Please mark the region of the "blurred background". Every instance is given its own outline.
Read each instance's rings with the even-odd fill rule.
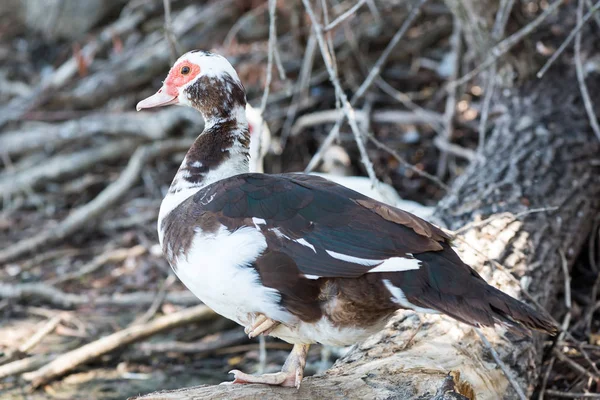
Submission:
[[[202,118],[193,110],[177,106],[136,114],[135,104],[158,90],[174,59],[190,49],[212,50],[226,56],[236,68],[248,92],[248,101],[269,125],[263,132],[264,170],[272,173],[310,170],[341,176],[368,176],[350,127],[344,122],[338,132],[330,133],[342,114],[301,1],[279,1],[276,5],[277,48],[272,57],[270,90],[265,97],[269,56],[269,6],[265,0],[3,0],[0,6],[0,166],[0,398],[118,399],[145,392],[228,380],[227,371],[237,367],[247,372],[278,371],[291,346],[267,338],[265,359],[261,360],[258,341],[247,339],[242,328],[203,309],[193,308],[198,302],[173,275],[157,244],[156,223],[158,207],[190,143],[203,129]],[[477,153],[485,89],[476,81],[468,82],[452,93],[445,84],[462,75],[473,56],[464,49],[451,11],[440,1],[427,2],[395,0],[359,1],[312,1],[325,26],[328,45],[334,51],[338,75],[350,99],[362,85],[372,66],[383,56],[380,73],[354,102],[360,127],[374,136],[366,148],[375,175],[388,186],[386,200],[427,215]],[[42,368],[65,353],[117,332],[126,332],[98,354],[73,364],[60,380],[46,379],[50,372]],[[344,350],[312,347],[307,368],[308,375],[329,367]],[[522,18],[532,18],[543,9],[535,2],[522,1],[515,6]],[[558,360],[549,382],[568,379]],[[395,36],[401,40],[386,56],[385,50]],[[582,287],[589,291],[590,275],[583,275]],[[37,392],[27,390],[32,381],[41,383]],[[492,119],[498,110],[488,109],[485,118]],[[580,262],[582,270],[589,268],[589,261]]]

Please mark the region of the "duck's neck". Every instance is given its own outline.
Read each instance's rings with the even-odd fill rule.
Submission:
[[[181,203],[204,187],[220,180],[239,174],[249,172],[249,135],[244,106],[239,105],[225,115],[205,115],[205,129],[198,137],[188,151],[179,169],[172,182],[167,195],[161,205],[159,216],[159,222]]]

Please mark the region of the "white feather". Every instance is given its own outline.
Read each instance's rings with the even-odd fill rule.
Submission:
[[[265,220],[261,218],[253,217],[252,220],[254,224],[258,226],[259,225],[266,225],[266,221]]]
[[[369,273],[380,272],[398,272],[410,270],[417,270],[420,268],[421,262],[415,258],[393,257],[386,260],[381,264],[374,268],[368,271]]]
[[[347,255],[328,250],[326,251],[330,256],[339,260],[358,264],[366,266],[372,266],[376,265],[378,266],[368,271],[368,273],[377,272],[398,272],[417,269],[420,269],[420,261],[411,257],[412,258],[398,257],[392,257],[384,260],[366,259]],[[407,256],[411,256],[413,255],[407,252]]]
[[[399,288],[393,285],[390,280],[384,279],[383,282],[387,289],[389,290],[393,297],[394,302],[395,302],[404,308],[413,310],[419,312],[424,313],[439,314],[439,311],[427,308],[423,308],[415,305],[409,302],[406,297],[403,291]]]
[[[316,251],[315,247],[304,239],[302,238],[294,240],[294,241],[302,245],[311,249],[312,249],[312,251],[316,253]]]
[[[382,263],[382,260],[366,259],[356,257],[343,254],[328,250],[326,251],[330,256],[339,260],[358,264],[368,266],[376,265]]]
[[[268,247],[264,235],[253,227],[243,227],[231,233],[223,225],[215,234],[197,234],[189,250],[186,255],[181,254],[177,256],[174,265],[177,276],[199,299],[216,312],[243,325],[248,324],[251,313],[262,313],[278,321],[293,322],[297,319],[279,306],[280,295],[277,290],[263,286],[257,271],[249,265]]]
[[[306,279],[317,280],[315,279],[320,279],[321,277],[317,275],[308,274],[304,274],[304,276]]]

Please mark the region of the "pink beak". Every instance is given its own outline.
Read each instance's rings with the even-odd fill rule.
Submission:
[[[178,104],[178,97],[173,95],[168,94],[168,90],[163,86],[158,92],[151,96],[141,101],[137,104],[136,109],[138,111],[145,109],[164,106],[175,104]]]

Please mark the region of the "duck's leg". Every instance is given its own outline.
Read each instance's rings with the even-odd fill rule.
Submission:
[[[245,333],[248,334],[249,338],[253,338],[258,336],[261,334],[267,335],[280,323],[267,317],[263,314],[258,314],[252,326],[246,327],[245,329]]]
[[[237,370],[230,371],[234,376],[233,384],[248,384],[257,383],[299,388],[302,380],[305,366],[307,353],[310,345],[306,344],[295,344],[291,352],[287,358],[282,368],[281,372],[261,375],[250,375]]]

